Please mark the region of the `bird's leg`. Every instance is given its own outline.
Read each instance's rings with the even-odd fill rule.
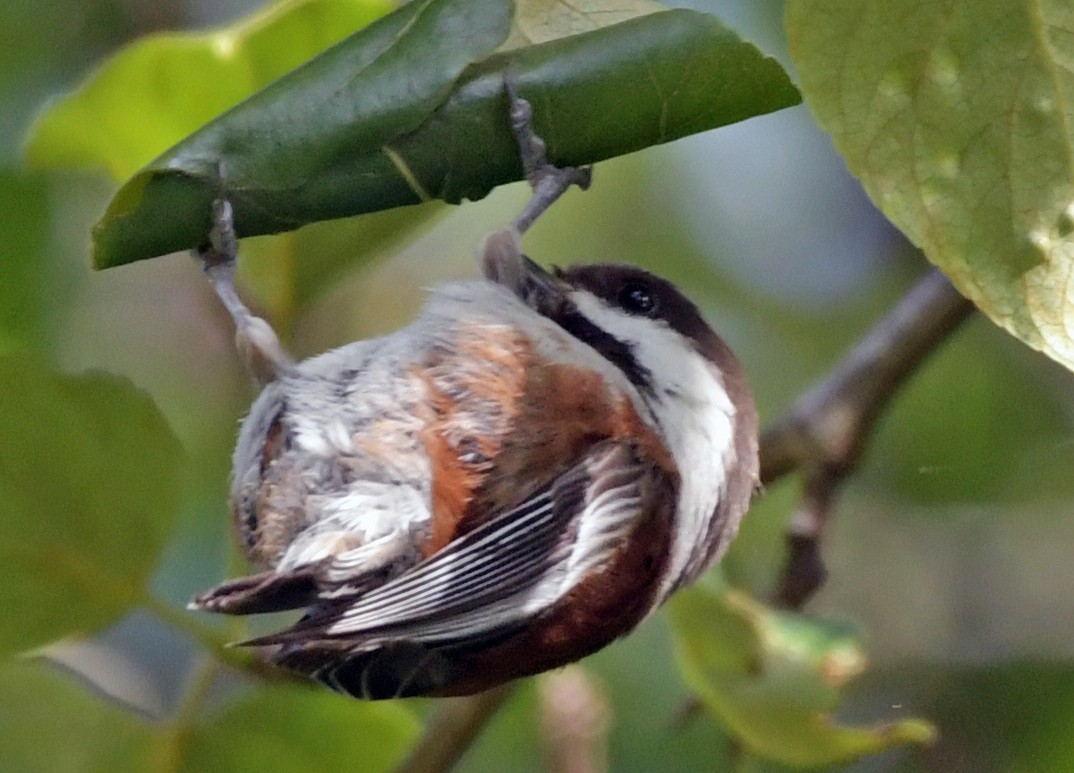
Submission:
[[[541,305],[538,296],[549,287],[552,277],[522,253],[521,236],[549,206],[555,202],[572,184],[586,190],[591,181],[591,166],[558,168],[547,160],[545,143],[534,131],[532,123],[533,110],[531,104],[519,95],[512,78],[509,73],[504,79],[505,89],[510,101],[509,120],[518,145],[524,173],[532,189],[532,195],[520,214],[507,226],[488,235],[484,241],[480,253],[480,265],[485,278],[505,286],[534,306]]]
[[[512,78],[508,75],[505,79],[505,88],[510,101],[510,124],[517,141],[525,175],[533,191],[532,197],[512,224],[519,234],[524,233],[542,213],[564,193],[574,183],[584,190],[591,183],[591,166],[557,168],[547,160],[545,142],[535,134],[532,123],[533,110],[531,104],[519,95]]]
[[[236,345],[249,371],[260,384],[267,384],[292,367],[294,363],[283,350],[276,334],[265,320],[252,314],[238,295],[234,281],[238,242],[234,227],[232,208],[227,199],[222,197],[213,201],[213,226],[209,235],[209,245],[196,252],[205,273],[236,325]]]

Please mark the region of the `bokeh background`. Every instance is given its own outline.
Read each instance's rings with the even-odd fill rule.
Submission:
[[[871,668],[851,687],[839,717],[849,722],[924,715],[940,726],[940,741],[933,748],[897,750],[850,765],[854,771],[1074,771],[1074,474],[1074,376],[975,317],[920,370],[879,425],[861,469],[846,489],[825,544],[830,580],[807,608],[814,615],[855,622],[866,639]],[[240,16],[257,3],[137,0],[8,0],[0,41],[0,347],[32,346],[64,371],[104,370],[125,376],[152,395],[186,449],[183,517],[154,585],[177,604],[218,581],[233,568],[224,500],[236,427],[254,393],[232,349],[232,328],[193,261],[181,254],[96,274],[88,268],[89,230],[114,186],[99,173],[26,171],[20,159],[20,140],[35,111],[122,43],[153,30],[212,26]],[[542,262],[629,261],[666,276],[684,288],[738,353],[755,388],[763,423],[774,420],[926,270],[925,262],[870,204],[803,106],[598,165],[590,192],[571,191],[527,236],[527,251]],[[422,227],[380,251],[372,261],[340,273],[328,291],[280,322],[298,356],[395,329],[412,318],[429,286],[475,275],[474,251],[482,235],[510,219],[527,197],[526,187],[514,184],[482,201],[430,212]],[[634,635],[582,664],[605,708],[611,771],[778,769],[741,757],[720,728],[702,714],[683,713],[688,700],[672,659],[666,621],[659,614]],[[66,646],[56,653],[72,672],[153,718],[175,709],[197,645],[147,613],[136,613],[91,641]],[[784,525],[797,497],[797,480],[764,491],[723,567],[731,582],[766,598],[779,576]],[[535,685],[527,685],[499,715],[459,766],[466,771],[544,770]],[[692,3],[717,15],[791,68],[781,28],[781,3],[711,2]],[[252,257],[243,268],[247,298],[271,316],[281,277]],[[267,248],[252,239],[249,255]]]

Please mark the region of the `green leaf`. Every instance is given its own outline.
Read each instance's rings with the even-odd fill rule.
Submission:
[[[47,299],[56,295],[55,287],[49,288],[48,260],[44,260],[49,233],[48,187],[42,176],[0,172],[0,233],[5,234],[0,249],[0,265],[4,266],[3,279],[0,283],[0,354],[21,348],[28,349],[41,345],[45,336],[44,321],[50,308]]]
[[[181,769],[198,772],[251,770],[305,773],[358,770],[368,773],[393,770],[417,735],[420,726],[415,717],[398,703],[372,703],[357,701],[322,690],[290,685],[274,685],[262,688],[234,702],[217,715],[205,718],[192,731],[182,752]]]
[[[146,745],[153,738],[147,725],[135,716],[92,695],[75,683],[69,676],[41,661],[17,661],[0,662],[0,766],[9,771],[32,771],[36,773],[68,773],[78,771],[139,770],[135,767],[111,765],[119,758],[130,759],[124,752],[128,747]]]
[[[284,0],[228,27],[204,33],[157,33],[133,42],[109,60],[79,88],[50,105],[30,128],[25,153],[34,166],[61,167],[103,166],[117,181],[125,178],[214,117],[303,62],[388,12],[395,4],[390,0]]]
[[[919,719],[867,727],[839,726],[830,715],[838,703],[840,686],[864,669],[864,656],[848,628],[768,608],[744,594],[711,582],[680,593],[669,604],[679,663],[687,682],[708,709],[736,734],[746,748],[763,757],[790,765],[815,766],[843,762],[905,742],[930,742],[934,736],[932,726]]]
[[[910,0],[789,0],[786,20],[792,51],[809,105],[880,209],[993,320],[1030,345],[1074,369],[1074,197],[1074,6],[1062,0],[932,3]]]
[[[231,700],[218,710],[202,712],[192,722],[170,719],[150,724],[135,714],[118,708],[76,685],[69,676],[42,662],[17,661],[0,664],[0,763],[5,770],[50,772],[85,771],[194,771],[206,773],[254,770],[264,773],[310,773],[355,770],[370,773],[393,770],[421,729],[415,717],[399,703],[367,703],[296,685],[268,685]]]
[[[276,81],[163,154],[122,186],[95,230],[95,264],[103,268],[199,245],[208,233],[211,202],[225,188],[234,206],[240,235],[281,232],[312,222],[439,198],[451,202],[484,196],[494,185],[521,178],[517,149],[508,128],[502,80],[509,69],[537,110],[537,129],[549,143],[551,159],[564,164],[592,162],[794,104],[800,99],[782,69],[709,16],[691,11],[650,12],[655,5],[638,1],[612,13],[598,4],[576,12],[555,4],[524,3],[512,28],[513,5],[507,0],[415,0]],[[590,32],[555,38],[569,31],[591,27]],[[604,27],[605,18],[629,20]],[[54,164],[63,158],[56,154],[44,160]]]
[[[60,376],[25,358],[0,358],[0,427],[0,500],[3,504],[6,535],[0,542],[0,605],[15,623],[0,628],[0,656],[43,644],[65,635],[98,629],[129,609],[140,597],[146,581],[155,568],[178,510],[180,447],[150,399],[121,379],[104,375]]]

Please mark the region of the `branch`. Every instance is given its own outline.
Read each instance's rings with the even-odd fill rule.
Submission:
[[[857,466],[864,446],[884,408],[922,362],[952,334],[974,309],[972,303],[961,296],[938,270],[932,269],[898,302],[891,312],[870,330],[828,377],[804,394],[787,413],[764,432],[761,439],[761,480],[767,485],[798,469],[806,477],[802,502],[790,522],[788,533],[789,554],[775,598],[786,607],[799,608],[820,586],[826,574],[819,553],[819,541],[841,483]]]
[[[570,665],[563,669],[542,675],[538,683],[542,734],[547,760],[547,770],[551,773],[592,773],[608,770],[607,749],[610,718],[607,702],[595,683],[580,666]]]
[[[395,773],[442,773],[450,769],[465,752],[488,722],[513,691],[514,683],[509,683],[470,697],[442,700],[428,722],[421,737],[411,749],[407,757],[397,769]]]
[[[788,550],[782,575],[774,595],[776,603],[788,609],[800,609],[824,582],[826,571],[820,553],[820,541],[842,482],[854,471],[874,425],[899,388],[908,380],[927,356],[936,350],[974,310],[973,304],[961,296],[938,270],[932,268],[862,339],[825,379],[801,396],[787,412],[763,432],[760,443],[761,483],[767,485],[799,470],[805,478],[801,502],[789,522],[787,537]],[[680,721],[686,721],[702,708],[696,697],[682,709]]]

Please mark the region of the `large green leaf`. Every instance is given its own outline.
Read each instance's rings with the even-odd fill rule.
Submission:
[[[1074,32],[1074,5],[1064,0],[960,0],[944,3],[903,0],[789,0],[786,15],[791,47],[808,103],[878,207],[991,318],[1030,345],[1074,368]]]
[[[3,277],[0,281],[0,354],[22,347],[28,349],[40,344],[45,337],[43,321],[50,306],[45,300],[56,295],[54,288],[49,288],[48,261],[44,260],[49,233],[48,187],[45,180],[37,176],[0,172],[0,233],[5,234],[0,249],[0,263],[3,267]]]
[[[830,714],[837,707],[840,687],[864,668],[864,657],[850,631],[845,627],[767,608],[740,592],[711,581],[676,595],[669,605],[679,662],[688,684],[712,713],[731,729],[747,749],[763,757],[790,765],[815,766],[843,762],[902,743],[930,741],[935,731],[922,720],[906,720],[870,727],[840,726]]]
[[[588,163],[794,104],[799,96],[780,67],[707,15],[689,11],[652,12],[655,3],[636,2],[610,12],[602,5],[571,7],[541,2],[523,4],[512,27],[515,6],[508,0],[414,0],[278,80],[183,141],[143,169],[121,188],[95,230],[95,263],[102,268],[198,245],[208,232],[211,200],[225,190],[234,205],[240,235],[280,232],[311,222],[440,198],[452,202],[483,196],[495,185],[520,178],[519,156],[507,126],[502,81],[509,70],[537,110],[537,130],[548,140],[551,158],[558,163]]]
[[[70,771],[188,771],[199,773],[258,771],[262,773],[326,773],[345,770],[379,773],[391,770],[404,755],[420,729],[417,719],[401,705],[394,703],[365,703],[297,685],[266,685],[230,701],[218,710],[199,710],[153,723],[116,707],[76,685],[70,677],[40,662],[9,662],[0,665],[0,766],[3,770],[66,773]]]
[[[178,505],[181,449],[150,399],[119,378],[102,375],[71,377],[57,375],[25,358],[0,358],[0,491],[6,534],[0,542],[0,605],[12,622],[0,628],[0,656],[39,645],[68,634],[102,627],[136,603],[170,533]]]
[[[419,722],[401,704],[360,702],[318,689],[294,685],[276,685],[263,687],[233,703],[217,715],[203,718],[189,735],[182,756],[181,769],[203,773],[248,770],[288,773],[307,773],[355,770],[372,773],[392,770],[418,734]]]
[[[126,750],[133,746],[148,746],[152,737],[149,727],[136,716],[104,701],[75,684],[71,677],[42,662],[11,660],[0,663],[0,768],[6,771],[32,771],[36,773],[62,773],[119,770],[135,771],[149,769],[144,765],[116,766],[117,759],[131,760]]]
[[[406,164],[386,144],[416,128],[447,98],[464,69],[503,43],[510,29],[511,7],[507,0],[415,0],[367,27],[257,93],[153,162],[120,189],[94,232],[96,266],[108,266],[195,246],[204,240],[209,224],[207,205],[225,189],[235,208],[236,224],[241,235],[290,230],[308,222],[417,202],[400,168]],[[355,160],[373,155],[370,166],[357,168]],[[404,203],[400,190],[410,194]]]

